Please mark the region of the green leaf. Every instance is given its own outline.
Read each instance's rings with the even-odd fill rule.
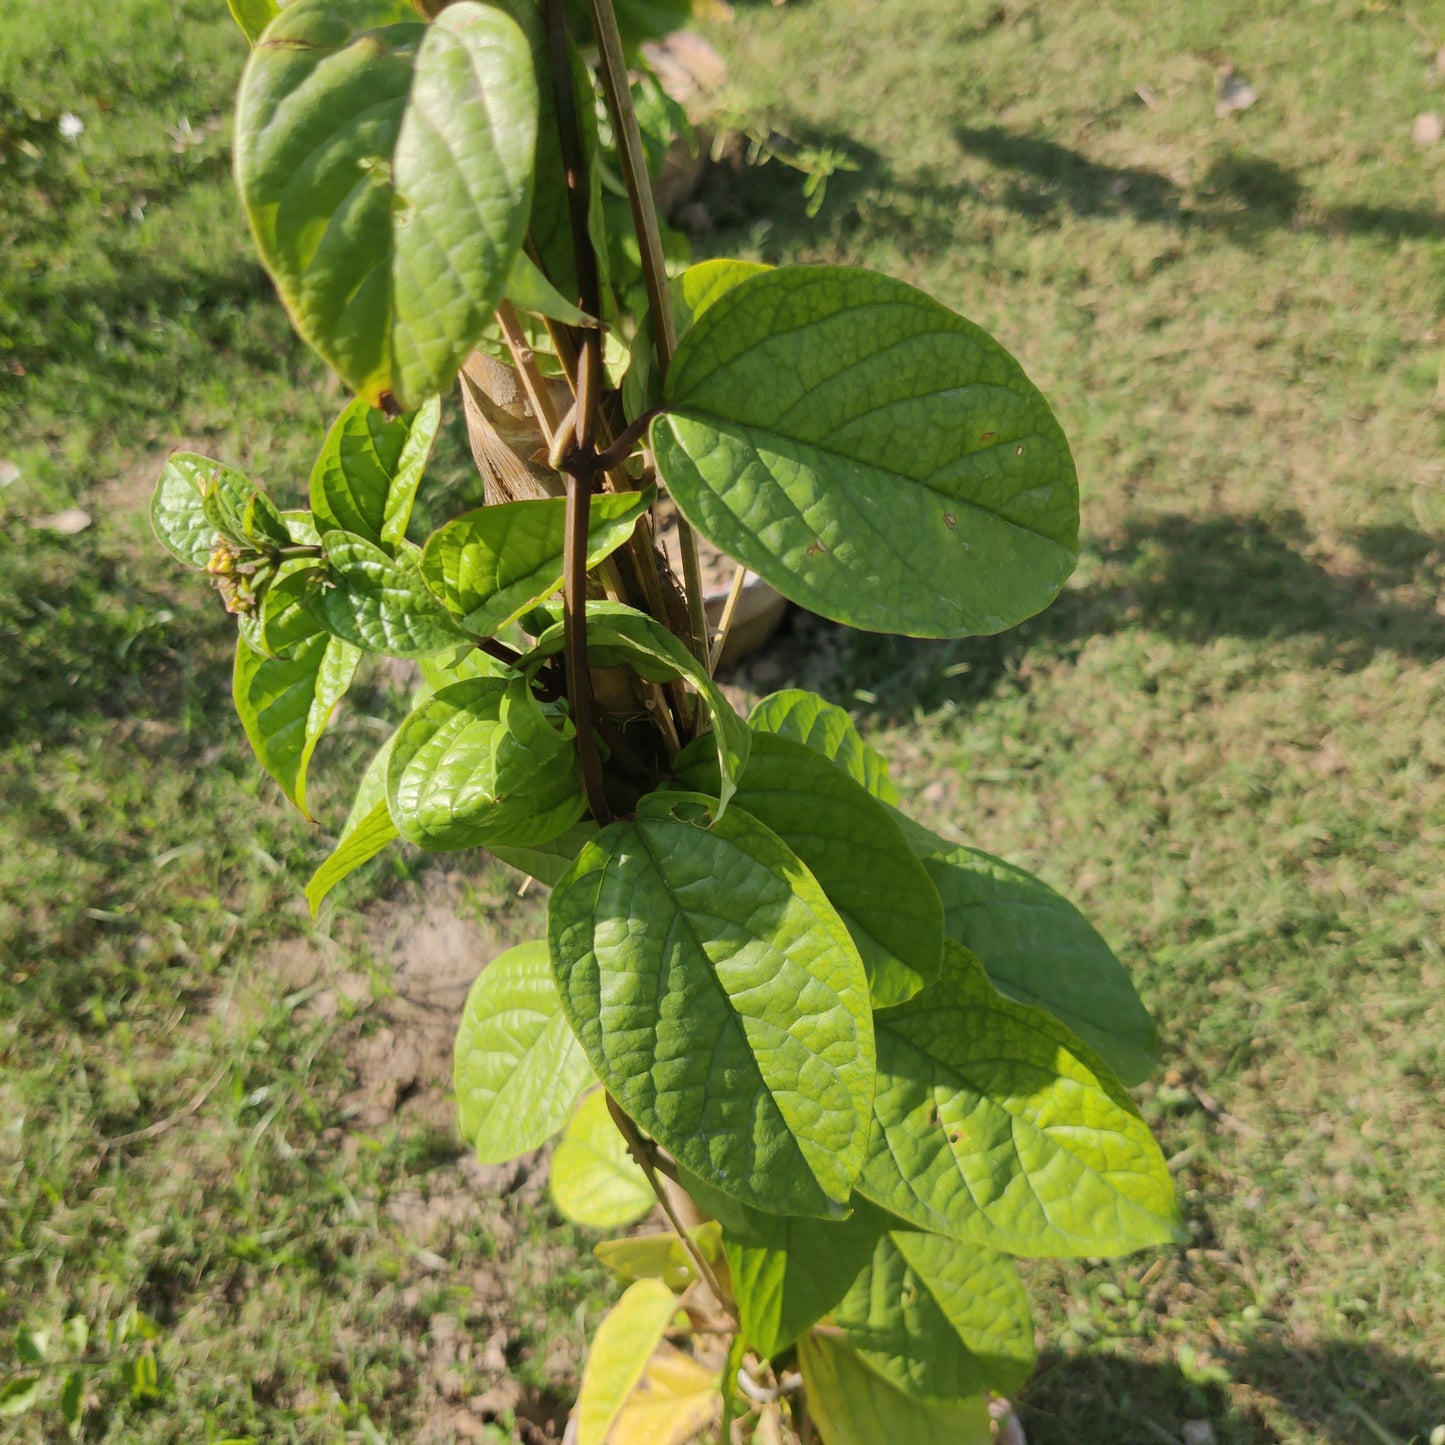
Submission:
[[[13,1377],[0,1385],[0,1418],[19,1416],[32,1408],[38,1402],[43,1378],[38,1375],[22,1375]]]
[[[867,1366],[849,1346],[823,1335],[811,1334],[800,1342],[798,1356],[810,1414],[827,1445],[879,1445],[883,1442],[934,1442],[938,1445],[991,1445],[992,1438],[986,1401],[982,1396],[962,1404],[942,1405],[908,1398]]]
[[[241,515],[242,530],[246,538],[259,549],[288,546],[291,541],[290,533],[282,514],[264,494],[255,491],[247,500]]]
[[[900,1004],[938,976],[943,950],[943,908],[929,875],[914,856],[888,808],[824,756],[791,738],[763,732],[753,735],[748,762],[733,802],[778,835],[809,869],[847,925],[867,971],[874,1008]],[[717,776],[716,767],[690,766],[686,751],[676,761],[681,786],[706,793]]]
[[[585,1366],[577,1407],[577,1445],[603,1445],[619,1413],[643,1376],[645,1368],[678,1310],[676,1298],[660,1281],[648,1279],[633,1283],[600,1324]]]
[[[979,958],[995,986],[1012,999],[1047,1010],[1096,1050],[1125,1085],[1137,1085],[1149,1077],[1156,1063],[1157,1032],[1126,971],[1100,935],[1074,905],[1034,875],[974,848],[952,844],[913,825],[916,848],[944,903],[946,933]]]
[[[854,1211],[846,1220],[828,1221],[748,1212],[746,1231],[725,1230],[723,1243],[745,1338],[760,1355],[770,1358],[785,1349],[842,1300],[856,1277],[871,1259],[877,1242],[896,1221],[864,1201],[855,1201]]]
[[[755,704],[747,720],[754,732],[767,732],[790,738],[807,746],[831,760],[882,802],[896,806],[899,800],[884,757],[864,741],[846,711],[814,694],[800,689],[789,689],[768,695]]]
[[[160,1394],[157,1365],[153,1355],[147,1351],[136,1356],[125,1364],[122,1371],[132,1400],[138,1403],[159,1398]]]
[[[1164,1158],[1133,1103],[1096,1054],[1048,1014],[995,993],[979,961],[950,939],[940,980],[909,1003],[877,1016],[878,1068],[874,1129],[858,1189],[866,1197],[925,1230],[1027,1257],[1109,1256],[1180,1239],[1177,1201]]]
[[[597,834],[597,827],[589,818],[547,842],[530,846],[507,846],[492,842],[487,849],[497,858],[549,887],[554,887],[569,870],[586,842]]]
[[[873,1080],[873,1037],[865,973],[852,940],[816,882],[781,839],[736,809],[707,821],[708,800],[675,793],[644,798],[634,821],[612,824],[587,845],[550,900],[549,941],[563,1006],[599,1077],[629,1115],[683,1165],[721,1191],[764,1211],[830,1216],[846,1203],[865,1148]]]
[[[944,900],[946,932],[982,960],[995,986],[1012,998],[1047,1009],[1098,1051],[1123,1082],[1134,1086],[1149,1076],[1156,1061],[1157,1033],[1125,970],[1088,920],[1068,901],[1035,875],[982,851],[946,840],[894,809],[894,815],[915,855],[923,861]]]
[[[434,397],[413,414],[391,419],[359,397],[346,407],[329,431],[310,477],[310,499],[316,527],[321,534],[338,530],[365,538],[393,557],[403,540],[416,494],[439,423],[441,403]]]
[[[277,0],[228,0],[228,5],[233,18],[254,47],[266,26],[281,11]]]
[[[61,1414],[67,1426],[67,1432],[71,1438],[77,1438],[82,1421],[84,1410],[84,1376],[82,1371],[77,1369],[69,1372],[65,1378],[60,1400]]]
[[[644,1278],[659,1278],[675,1292],[680,1293],[695,1278],[695,1269],[690,1255],[674,1232],[667,1232],[603,1241],[594,1246],[594,1254],[613,1274],[625,1283]],[[687,1232],[694,1245],[710,1263],[716,1262],[722,1248],[721,1227],[716,1220],[709,1220]]]
[[[1033,1327],[1028,1300],[1012,1259],[937,1235],[897,1232],[883,1235],[833,1313],[834,1321],[862,1360],[910,1398],[955,1404],[985,1393],[1008,1394],[1029,1377],[1034,1359]]]
[[[238,640],[233,676],[233,694],[235,707],[258,760],[305,816],[310,817],[306,800],[307,769],[313,753],[335,707],[351,685],[361,655],[360,650],[338,638],[319,631],[295,646],[288,656],[272,658],[254,649],[243,637]]]
[[[517,24],[496,8],[464,1],[449,6],[428,26],[406,0],[293,0],[270,26],[245,69],[238,102],[235,149],[237,182],[262,256],[302,336],[371,404],[408,412],[447,388],[501,299],[525,233],[530,206],[538,103],[530,47]]]
[[[89,1340],[89,1326],[85,1315],[76,1314],[66,1319],[62,1328],[62,1339],[72,1355],[79,1356],[85,1353]]]
[[[658,682],[681,676],[691,682],[711,715],[720,770],[719,814],[724,813],[747,761],[752,739],[748,728],[709,674],[683,643],[655,619],[628,606],[607,600],[587,603],[588,650],[591,661],[599,667],[629,666],[645,679]],[[564,626],[559,621],[540,635],[524,663],[562,651]]]
[[[426,586],[421,570],[420,551],[408,543],[401,546],[394,558],[367,539],[335,531],[324,534],[322,545],[328,567],[321,585],[313,585],[307,595],[307,607],[329,632],[364,649],[397,657],[415,657],[457,646],[466,636]]]
[[[418,660],[426,690],[430,693],[456,682],[485,677],[508,679],[516,674],[506,663],[474,647],[469,646],[449,654],[430,654]]]
[[[520,676],[509,683],[487,678],[452,684],[421,704],[400,726],[387,771],[387,797],[392,818],[404,838],[422,847],[446,851],[494,843],[527,847],[545,844],[577,823],[585,811],[570,723],[555,727]]]
[[[373,758],[361,781],[351,809],[333,850],[308,881],[305,893],[313,919],[318,914],[322,901],[339,882],[380,852],[399,835],[390,815],[385,794],[385,776],[395,738],[394,733]]]
[[[669,412],[651,427],[658,470],[686,518],[715,544],[808,609],[848,625],[929,638],[997,632],[1039,611],[1053,599],[1075,565],[1078,529],[1077,479],[1066,441],[1047,404],[1013,359],[986,333],[903,282],[851,267],[797,266],[759,273],[719,297],[680,343],[665,389]]]
[[[483,1163],[501,1163],[536,1148],[561,1129],[594,1075],[562,1012],[544,941],[515,946],[495,958],[476,979],[467,998],[455,1043],[454,1080],[462,1133]]]
[[[575,327],[596,327],[598,322],[561,294],[524,252],[520,252],[513,264],[507,288],[506,296],[518,309]]]
[[[42,1330],[33,1330],[21,1327],[16,1330],[15,1341],[15,1353],[20,1362],[26,1364],[39,1364],[46,1358],[50,1332]]]
[[[421,570],[433,592],[460,619],[468,631],[479,636],[491,636],[562,586],[566,500],[558,498],[517,501],[475,508],[443,526],[426,541]],[[656,490],[649,488],[635,493],[595,495],[590,506],[587,567],[595,566],[628,540],[640,515],[652,504]]]
[[[217,500],[224,498],[228,520],[238,530],[246,505],[257,488],[242,474],[195,453],[176,452],[167,457],[151,501],[151,521],[156,537],[178,561],[196,568],[205,568],[216,545],[218,528],[206,513],[205,496],[214,487]]]
[[[622,1228],[644,1217],[657,1201],[640,1167],[634,1162],[608,1110],[604,1092],[597,1090],[585,1096],[566,1127],[554,1153],[551,1166],[550,1191],[555,1207],[569,1221],[587,1227],[601,1229]]]

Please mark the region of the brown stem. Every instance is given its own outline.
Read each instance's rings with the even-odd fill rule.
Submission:
[[[614,818],[604,793],[602,764],[593,728],[593,699],[586,630],[586,546],[591,495],[590,481],[584,476],[567,473],[567,504],[564,549],[564,656],[569,703],[576,732],[576,744],[583,787],[590,811],[600,827],[609,824]]]
[[[606,1096],[609,1111],[614,1122],[622,1134],[630,1152],[644,1173],[674,1231],[688,1253],[699,1275],[735,1326],[740,1324],[736,1307],[724,1293],[712,1267],[678,1217],[666,1190],[658,1179],[656,1146],[642,1136],[633,1122],[609,1092]]]

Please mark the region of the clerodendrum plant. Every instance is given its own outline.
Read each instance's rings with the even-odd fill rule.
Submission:
[[[436,851],[481,847],[552,886],[546,939],[495,958],[472,988],[456,1046],[461,1127],[484,1161],[504,1161],[561,1133],[552,1164],[558,1208],[586,1224],[627,1225],[659,1202],[673,1230],[597,1247],[629,1287],[599,1328],[578,1401],[578,1445],[813,1437],[838,1445],[987,1440],[986,1395],[1014,1390],[1032,1367],[1033,1325],[1011,1257],[1111,1256],[1174,1239],[1177,1205],[1163,1158],[1125,1090],[1151,1067],[1152,1027],[1124,972],[1089,923],[1036,877],[907,820],[884,764],[839,709],[804,691],[776,693],[742,719],[715,684],[692,527],[801,606],[854,627],[928,638],[996,633],[1047,606],[1076,562],[1078,485],[1061,427],[1015,361],[981,329],[905,284],[860,269],[709,262],[667,278],[614,0],[515,0],[416,7],[401,0],[231,0],[254,45],[239,97],[235,173],[257,244],[299,331],[357,394],[321,445],[306,512],[283,512],[244,475],[196,454],[172,454],[155,491],[155,530],[178,559],[211,572],[240,624],[234,701],[261,763],[304,811],[310,754],[366,652],[420,660],[420,700],[368,768],[338,843],[306,890],[312,904],[397,837]],[[449,520],[419,546],[406,534],[445,392],[478,349],[511,359],[542,438],[528,464],[554,494],[486,506]],[[664,487],[681,515],[682,585],[654,546],[654,503]],[[607,237],[604,191],[627,196],[630,244]]]

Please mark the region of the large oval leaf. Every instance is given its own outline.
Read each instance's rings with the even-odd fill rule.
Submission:
[[[450,685],[421,704],[399,728],[387,770],[387,798],[392,818],[404,838],[424,848],[446,851],[495,843],[530,846],[546,843],[577,823],[585,810],[569,723],[557,728],[530,694],[525,680],[481,678]]]
[[[238,183],[260,250],[301,335],[371,404],[409,412],[447,387],[486,325],[503,293],[525,232],[530,204],[538,102],[529,44],[515,22],[495,8],[460,0],[427,26],[407,0],[293,0],[267,28],[245,71],[239,96],[235,152]]]
[[[924,1442],[928,1445],[991,1445],[992,1439],[986,1400],[982,1395],[971,1401],[945,1405],[913,1399],[902,1393],[864,1362],[848,1345],[820,1333],[803,1337],[798,1354],[809,1411],[827,1445],[881,1445],[885,1442]]]
[[[918,1227],[1021,1256],[1108,1256],[1177,1240],[1180,1231],[1174,1187],[1162,1154],[1132,1101],[1097,1055],[1048,1014],[997,994],[977,959],[950,939],[940,980],[909,1003],[877,1016],[878,1070],[874,1129],[858,1192]]]
[[[909,1397],[954,1404],[988,1392],[1004,1395],[1028,1378],[1034,1359],[1033,1327],[1028,1299],[1013,1261],[1006,1256],[937,1235],[896,1231],[882,1236],[832,1315],[858,1356]]]
[[[597,1229],[623,1228],[646,1216],[657,1202],[643,1171],[633,1159],[608,1110],[605,1093],[597,1089],[585,1097],[569,1121],[553,1155],[549,1190],[560,1215],[574,1223]]]
[[[674,795],[643,800],[636,821],[613,824],[588,843],[550,900],[549,939],[563,1005],[597,1073],[628,1114],[683,1164],[718,1189],[764,1211],[830,1216],[846,1203],[865,1148],[873,1077],[873,1043],[866,975],[847,930],[808,871],[782,841],[755,820],[732,809],[708,822],[703,801]]]
[[[1048,1010],[1098,1052],[1125,1084],[1137,1085],[1149,1077],[1156,1063],[1156,1029],[1127,972],[1101,936],[1075,906],[1034,875],[983,852],[933,837],[934,849],[922,854],[924,865],[943,899],[947,933],[980,959],[994,985],[1011,998]]]
[[[1074,568],[1078,531],[1078,483],[1064,435],[1045,401],[1014,360],[981,329],[904,283],[853,267],[802,266],[762,272],[719,296],[682,341],[665,387],[669,413],[655,421],[651,432],[659,472],[686,518],[713,542],[802,606],[851,626],[930,637],[999,632],[1047,606]]]
[[[902,1003],[938,976],[943,950],[943,910],[936,887],[910,849],[890,810],[820,753],[788,737],[755,732],[735,803],[777,834],[809,868],[848,927],[865,965],[875,1009]],[[710,791],[718,776],[714,760],[708,755],[689,768],[686,753],[679,755],[681,785],[702,792]]]
[[[885,804],[895,805],[900,801],[883,756],[863,740],[847,711],[810,692],[799,689],[788,689],[768,695],[755,704],[747,719],[754,732],[767,732],[794,739],[826,757]]]
[[[428,585],[472,634],[490,637],[530,607],[561,589],[563,577],[566,500],[558,498],[517,501],[486,506],[468,512],[441,527],[426,541],[421,566]],[[656,495],[650,488],[636,492],[597,495],[590,502],[587,565],[591,569],[627,541],[640,517]]]
[[[593,1073],[561,1011],[545,942],[530,942],[511,948],[494,959],[476,979],[467,998],[455,1042],[454,1081],[462,1133],[483,1163],[501,1163],[537,1147],[562,1128]]]
[[[636,1281],[604,1318],[597,1331],[583,1375],[577,1409],[577,1445],[604,1445],[616,1418],[641,1379],[648,1362],[678,1310],[677,1299],[659,1280],[649,1279]]]
[[[440,420],[440,403],[434,397],[412,415],[391,419],[359,397],[348,406],[330,429],[310,476],[310,499],[315,524],[321,533],[339,530],[365,538],[393,556],[404,537],[415,497]]]

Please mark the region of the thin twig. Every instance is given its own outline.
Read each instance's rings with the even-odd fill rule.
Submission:
[[[643,1138],[635,1125],[611,1094],[606,1093],[607,1105],[614,1122],[622,1134],[630,1152],[643,1171],[669,1222],[691,1259],[699,1275],[736,1328],[740,1323],[736,1309],[723,1292],[717,1277],[710,1264],[678,1217],[667,1191],[658,1178],[655,1147]]]
[[[735,572],[719,623],[718,630],[712,646],[709,664],[709,671],[715,674],[719,664],[728,639],[734,615],[748,576],[746,567],[739,565]]]
[[[549,452],[552,448],[561,419],[548,384],[537,366],[535,356],[512,303],[505,300],[497,306],[496,316]]]
[[[183,1107],[171,1115],[140,1130],[120,1136],[101,1140],[99,1147],[103,1150],[113,1149],[159,1136],[200,1109],[233,1062],[228,1059],[219,1066],[198,1093]]]
[[[564,542],[564,656],[569,703],[576,732],[576,747],[584,792],[591,813],[601,827],[614,820],[604,792],[602,764],[593,727],[592,683],[587,645],[586,618],[586,548],[591,495],[590,481],[570,471],[567,475],[567,503]]]

